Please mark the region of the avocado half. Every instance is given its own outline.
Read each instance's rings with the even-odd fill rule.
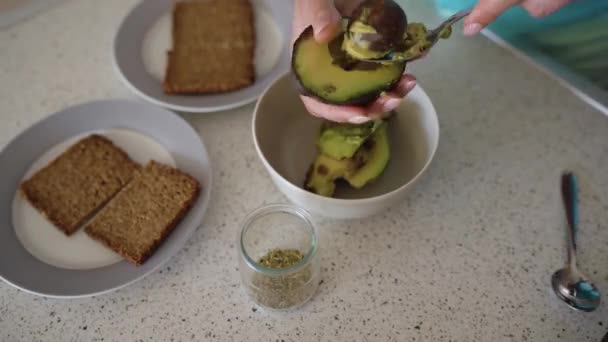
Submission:
[[[377,99],[383,92],[391,90],[396,86],[405,70],[406,63],[395,63],[381,64],[357,61],[346,63],[340,59],[341,54],[340,50],[345,34],[341,34],[329,43],[318,43],[314,38],[314,32],[311,25],[303,31],[294,44],[292,54],[292,72],[296,79],[300,93],[317,99],[324,103],[338,105],[350,105],[365,106]]]

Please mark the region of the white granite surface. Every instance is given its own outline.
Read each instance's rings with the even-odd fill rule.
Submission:
[[[599,341],[608,330],[608,310],[606,302],[594,313],[577,313],[556,299],[550,288],[550,274],[562,265],[564,235],[563,216],[557,183],[562,169],[571,167],[579,174],[581,186],[580,262],[584,270],[608,296],[608,119],[540,72],[524,64],[483,37],[467,38],[457,35],[442,44],[435,53],[412,69],[435,103],[440,116],[442,137],[436,159],[425,178],[402,205],[375,218],[355,223],[321,221],[323,282],[312,302],[294,313],[272,314],[255,307],[240,289],[234,238],[244,213],[266,202],[286,201],[269,179],[255,153],[249,127],[253,105],[215,114],[184,115],[206,140],[215,169],[215,192],[203,226],[183,250],[160,271],[120,291],[93,298],[73,300],[44,299],[0,283],[0,341],[452,341]],[[16,26],[0,31],[0,148],[31,123],[67,106],[94,99],[113,98],[136,98],[118,80],[111,67],[111,43],[118,23],[136,1],[112,0],[97,1],[71,0]],[[405,2],[412,18],[433,23],[437,20],[427,3],[411,0]]]

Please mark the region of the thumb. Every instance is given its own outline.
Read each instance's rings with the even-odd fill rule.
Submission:
[[[303,4],[310,23],[313,27],[315,39],[319,42],[327,42],[334,38],[338,33],[340,29],[340,25],[341,17],[332,0],[304,0]]]

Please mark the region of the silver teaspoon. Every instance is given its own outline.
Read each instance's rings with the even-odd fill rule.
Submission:
[[[559,270],[554,273],[551,280],[553,289],[557,296],[573,308],[579,310],[589,312],[594,310],[600,305],[600,292],[587,278],[578,271],[576,264],[576,256],[577,246],[576,237],[578,229],[578,207],[577,186],[576,177],[571,173],[566,173],[562,175],[561,184],[562,199],[565,207],[568,226],[568,247],[567,262],[564,268]]]

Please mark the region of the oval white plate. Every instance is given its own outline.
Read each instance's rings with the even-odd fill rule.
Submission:
[[[147,104],[117,100],[92,102],[71,107],[51,115],[21,133],[0,152],[0,177],[3,181],[0,185],[0,278],[14,286],[28,292],[50,297],[71,298],[102,294],[131,284],[157,269],[179,251],[200,224],[206,211],[211,193],[212,181],[212,172],[207,151],[200,137],[192,127],[179,116],[169,111]],[[144,265],[137,267],[101,248],[90,248],[93,243],[84,233],[80,232],[69,238],[60,234],[32,208],[16,194],[20,182],[55,156],[77,139],[93,132],[105,135],[126,151],[136,162],[143,163],[152,158],[173,165],[197,178],[202,185],[201,195],[187,215],[175,229],[156,252]],[[78,260],[71,260],[83,251],[88,252]],[[33,225],[42,233],[32,234]],[[72,251],[61,250],[72,246]]]
[[[114,44],[114,67],[125,84],[138,95],[152,103],[172,110],[201,113],[225,110],[241,106],[255,101],[258,97],[273,80],[289,68],[290,51],[291,21],[293,10],[293,0],[251,0],[255,13],[256,41],[255,59],[256,77],[255,83],[249,87],[229,93],[192,96],[165,95],[162,86],[166,64],[166,55],[171,46],[171,12],[174,1],[162,0],[145,0],[136,5],[123,21],[115,37]]]

